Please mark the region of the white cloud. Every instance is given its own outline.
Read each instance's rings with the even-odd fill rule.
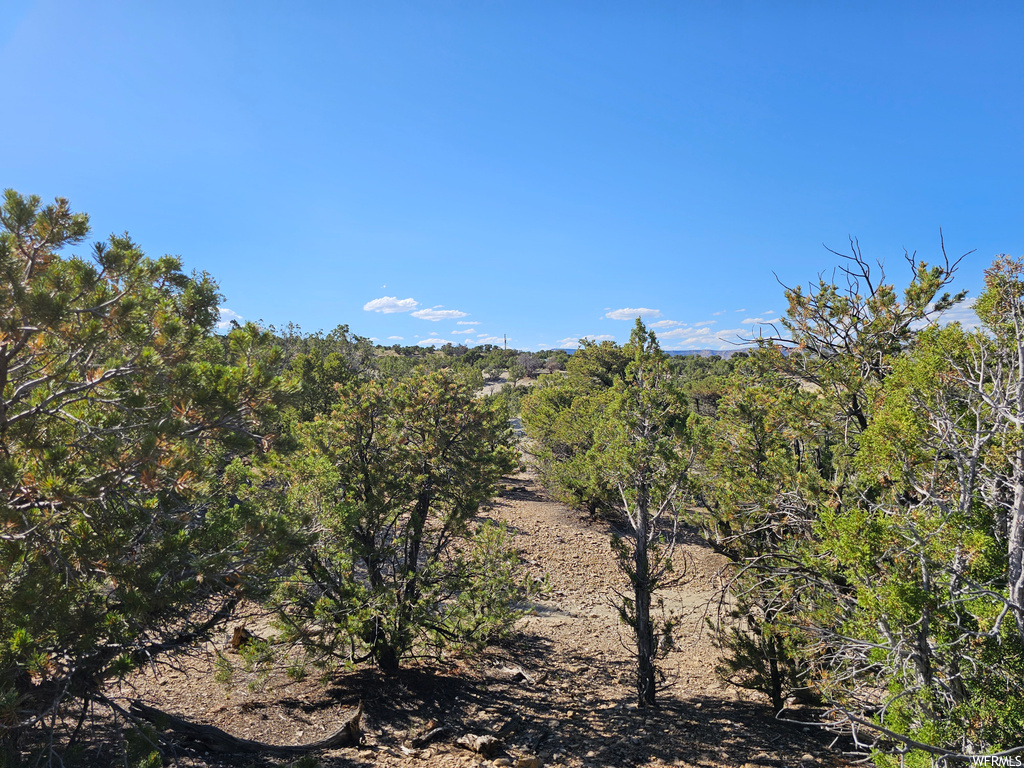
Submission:
[[[770,324],[778,322],[781,318],[777,317],[770,317],[766,318],[758,317],[753,318],[747,318],[742,320],[741,323],[745,325],[749,324],[751,325]]]
[[[609,319],[618,320],[635,320],[638,316],[656,318],[661,316],[661,311],[656,309],[644,308],[625,308],[608,311],[604,317]]]
[[[972,298],[966,300],[946,311],[939,317],[937,322],[941,325],[946,325],[955,322],[959,322],[964,329],[971,330],[977,328],[982,324],[973,308],[976,299]]]
[[[465,317],[467,313],[457,310],[445,310],[441,308],[444,305],[438,305],[431,308],[427,308],[413,312],[412,316],[420,319],[432,321],[449,320],[454,320],[458,318]]]
[[[744,307],[743,309],[739,309],[735,310],[735,312],[740,313],[746,312],[747,311]]]
[[[481,321],[469,321],[459,320],[456,325],[479,325]]]
[[[452,343],[448,340],[440,338],[431,337],[417,342],[417,344],[422,346],[429,345],[442,345]]]
[[[612,335],[588,335],[581,337],[577,336],[573,337],[568,337],[555,343],[563,347],[576,346],[581,338],[596,342],[605,341],[614,341],[615,337]]]
[[[771,309],[762,312],[761,314],[768,315],[772,315],[776,314],[775,310]]]
[[[470,334],[474,333],[474,329],[466,329],[464,330],[454,330],[450,333],[455,334]]]
[[[723,311],[713,312],[713,316],[719,316],[725,313],[724,309]]]
[[[709,326],[715,324],[717,324],[718,320],[711,320],[709,321],[704,321],[694,324],[694,327],[698,327]]]
[[[365,311],[380,312],[388,314],[393,313],[408,312],[413,310],[418,306],[419,302],[411,298],[401,299],[385,296],[370,301],[365,304],[363,308]]]
[[[701,338],[709,338],[711,335],[711,329],[706,326],[701,328],[679,328],[668,331],[659,335],[659,339]]]
[[[722,350],[731,350],[736,349],[738,345],[742,346],[742,337],[749,333],[749,329],[740,328],[720,330],[713,332],[709,327],[701,327],[688,332],[684,329],[675,330],[671,339],[664,337],[668,342],[664,348],[671,350],[699,349]]]
[[[371,342],[375,342],[375,343],[379,341],[379,338],[375,337],[369,337],[369,339]]]
[[[650,323],[648,327],[653,329],[662,328],[668,328],[686,325],[686,324],[679,321],[669,320],[661,320],[656,322]]]
[[[232,321],[240,322],[244,319],[242,316],[230,309],[225,307],[219,307],[219,319],[215,326],[216,330],[230,330]]]
[[[474,340],[474,344],[480,345],[485,344],[496,344],[503,343],[504,341],[503,337],[491,336],[478,337],[478,338]]]
[[[401,341],[399,340],[404,340],[404,337],[400,336],[389,336],[388,339],[391,340],[396,340]]]

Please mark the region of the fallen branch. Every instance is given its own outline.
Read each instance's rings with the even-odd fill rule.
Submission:
[[[431,729],[422,734],[412,738],[408,742],[412,747],[419,748],[424,747],[432,741],[449,733],[450,729],[445,726],[439,726]]]
[[[358,745],[362,735],[360,721],[363,711],[363,706],[361,701],[355,712],[346,719],[338,730],[323,740],[303,745],[274,745],[233,736],[214,726],[194,723],[169,714],[135,700],[129,705],[132,714],[151,723],[160,730],[169,730],[182,739],[199,744],[211,751],[222,753],[232,753],[290,755],[299,755],[317,751]]]

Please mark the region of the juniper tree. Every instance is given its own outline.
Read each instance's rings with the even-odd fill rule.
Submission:
[[[61,253],[85,241],[89,221],[59,198],[50,206],[8,190],[0,207],[0,669],[0,745],[11,749],[20,734],[57,723],[67,703],[102,698],[104,682],[163,651],[200,636],[236,597],[243,571],[258,571],[257,552],[279,551],[287,538],[257,510],[233,504],[220,482],[228,462],[262,447],[277,390],[275,354],[256,328],[239,329],[223,340],[213,335],[219,293],[208,275],[186,276],[177,258],[149,259],[126,234],[96,244],[89,259]]]
[[[631,628],[636,642],[637,670],[636,687],[639,706],[653,706],[656,700],[658,637],[671,637],[671,626],[659,627],[652,613],[652,598],[672,569],[678,507],[693,455],[686,433],[687,413],[682,395],[674,385],[671,372],[653,331],[648,331],[638,317],[626,350],[631,355],[622,378],[615,381],[611,400],[595,437],[598,470],[617,491],[619,510],[628,529],[625,535],[612,538],[620,567],[628,578],[633,592],[619,596],[619,616]],[[667,522],[667,532],[660,527]]]
[[[356,381],[341,389],[333,411],[304,426],[291,497],[296,512],[311,521],[318,539],[300,559],[300,569],[281,592],[282,619],[305,644],[315,662],[373,660],[384,672],[395,672],[404,658],[423,649],[479,644],[506,630],[516,615],[512,605],[532,590],[531,583],[519,573],[517,556],[508,546],[504,533],[492,527],[473,528],[472,520],[495,492],[498,480],[515,465],[507,423],[489,401],[474,397],[474,388],[453,371],[422,372],[398,381]]]

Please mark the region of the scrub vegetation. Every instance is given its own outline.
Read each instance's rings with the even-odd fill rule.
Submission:
[[[581,342],[578,350],[532,353],[495,347],[378,347],[341,326],[327,334],[241,325],[216,333],[218,288],[208,274],[185,275],[176,257],[150,258],[125,234],[75,253],[89,235],[88,219],[60,198],[52,204],[7,191],[0,219],[0,764],[74,764],[87,712],[100,705],[132,728],[119,759],[140,765],[161,760],[158,741],[109,696],[111,684],[222,631],[241,604],[274,613],[278,636],[251,639],[240,666],[219,654],[216,671],[226,684],[248,673],[264,685],[268,666],[285,646],[292,679],[367,665],[386,678],[409,668],[452,663],[515,637],[517,623],[547,591],[518,555],[515,528],[480,519],[509,476],[528,460],[551,495],[611,529],[610,546],[627,587],[609,595],[634,649],[635,705],[654,712],[664,677],[658,663],[681,639],[677,618],[659,609],[659,592],[683,578],[675,548],[683,535],[698,536],[727,561],[725,588],[708,623],[722,651],[720,674],[732,684],[758,691],[778,719],[814,716],[821,727],[846,735],[880,765],[927,765],[936,760],[1018,750],[1024,722],[1024,265],[1000,256],[986,272],[974,328],[934,321],[966,297],[949,291],[960,262],[944,257],[931,267],[908,256],[909,282],[900,290],[854,246],[833,279],[785,290],[789,308],[774,334],[729,359],[669,356],[639,318],[627,344]]]

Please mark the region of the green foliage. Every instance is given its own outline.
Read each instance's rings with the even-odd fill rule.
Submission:
[[[241,645],[238,650],[242,661],[242,669],[251,676],[247,686],[250,691],[259,691],[264,689],[271,673],[276,656],[275,649],[269,640],[254,638],[248,642]]]
[[[355,382],[340,391],[340,401],[331,413],[303,427],[290,499],[299,516],[311,520],[319,539],[301,556],[299,571],[281,592],[282,619],[317,662],[374,660],[385,671],[395,671],[402,659],[419,647],[459,646],[484,640],[503,626],[499,606],[521,587],[507,584],[505,591],[483,581],[485,567],[495,575],[510,573],[506,564],[484,556],[494,535],[485,529],[474,538],[468,524],[494,492],[498,479],[516,463],[506,419],[489,402],[475,397],[473,386],[453,371],[421,372],[398,382]],[[485,586],[491,597],[479,594]],[[469,550],[459,547],[469,539]]]
[[[498,390],[495,394],[487,396],[498,410],[509,420],[520,417],[521,413],[522,402],[529,390],[524,387],[517,387],[509,385],[505,385]]]
[[[297,380],[299,388],[294,400],[297,420],[310,421],[318,415],[326,414],[337,401],[336,387],[349,381],[373,367],[375,360],[372,346],[367,339],[351,335],[347,325],[340,325],[328,334],[319,333],[304,336],[298,327],[289,325],[282,334],[281,343],[289,370]]]
[[[585,508],[592,514],[614,515],[617,501],[614,486],[597,471],[595,432],[611,399],[611,390],[603,388],[588,377],[571,372],[567,375],[556,374],[542,377],[521,400],[520,414],[528,435],[532,438],[535,464],[545,484],[556,498],[572,506]]]
[[[217,612],[239,598],[237,588],[280,565],[285,542],[276,520],[259,509],[236,504],[221,481],[228,462],[260,453],[277,420],[280,359],[268,336],[252,326],[236,329],[223,339],[212,334],[219,296],[209,276],[184,276],[177,258],[149,259],[125,234],[94,245],[91,260],[58,252],[85,239],[88,220],[59,199],[51,207],[9,191],[0,210],[0,393],[0,703],[0,749],[38,721],[36,715],[97,694],[101,686],[154,654],[207,631]]]
[[[159,736],[151,726],[132,727],[125,732],[124,758],[125,764],[131,768],[160,768],[163,764],[163,757],[159,748]]]
[[[218,651],[214,663],[214,677],[215,681],[229,688],[233,685],[235,670],[234,666],[230,659],[223,653]]]
[[[581,338],[579,347],[566,364],[566,369],[570,375],[593,383],[603,388],[611,388],[615,381],[623,377],[631,359],[627,349],[609,341],[595,342]]]
[[[525,605],[548,592],[547,583],[531,580],[524,572],[521,560],[514,547],[512,537],[504,523],[498,525],[486,521],[475,530],[462,551],[454,551],[447,562],[434,573],[439,586],[437,594],[442,598],[444,622],[436,622],[431,644],[435,649],[451,648],[475,651],[507,637],[516,621],[523,615]]]
[[[820,399],[786,378],[759,371],[756,365],[735,372],[717,408],[717,418],[704,429],[698,487],[705,511],[689,510],[685,518],[732,561],[730,586],[735,604],[715,627],[719,642],[733,654],[725,659],[721,672],[732,682],[766,692],[777,711],[790,693],[801,693],[800,632],[790,618],[798,599],[789,582],[788,566],[808,559],[813,548],[811,516],[806,499],[822,492],[822,474],[828,471],[828,452],[821,449],[823,414]]]
[[[734,624],[721,626],[721,639],[732,650],[724,671],[736,681],[766,690],[778,708],[790,692],[815,694],[830,704],[832,721],[854,723],[880,764],[894,764],[885,753],[912,750],[907,763],[926,764],[934,754],[991,753],[1014,745],[1023,729],[1024,695],[1021,674],[1024,646],[1022,556],[1024,545],[1024,460],[1019,403],[1024,293],[1020,263],[1001,258],[986,275],[986,291],[976,304],[987,331],[969,333],[958,327],[916,329],[922,319],[959,298],[939,294],[957,268],[955,262],[936,269],[915,263],[913,279],[902,295],[873,275],[856,250],[843,287],[822,280],[815,291],[788,290],[790,338],[771,340],[735,373],[716,409],[700,459],[700,496],[706,511],[690,518],[734,564]]]
[[[622,351],[631,358],[621,378],[615,379],[609,403],[595,434],[597,473],[617,489],[622,517],[628,524],[629,536],[613,536],[612,547],[632,587],[632,594],[620,597],[619,616],[633,631],[637,647],[637,699],[640,706],[655,705],[657,636],[671,637],[671,625],[658,627],[651,612],[652,597],[672,571],[672,557],[679,499],[684,495],[687,475],[692,459],[686,404],[670,373],[669,365],[654,336],[638,318],[629,343]],[[660,532],[657,524],[663,519],[673,523],[670,538]]]
[[[658,626],[652,614],[652,598],[666,578],[671,578],[674,534],[666,537],[658,527],[659,520],[674,521],[678,513],[678,500],[683,496],[692,455],[689,448],[692,438],[685,401],[654,335],[638,321],[627,346],[584,341],[566,365],[566,373],[541,377],[521,405],[522,420],[533,442],[535,461],[548,487],[563,501],[614,517],[627,531],[613,537],[612,547],[631,585],[631,594],[619,596],[619,615],[635,634],[638,660],[637,690],[640,706],[655,704],[657,654],[667,648],[671,638],[672,618]]]
[[[996,333],[967,333],[953,326],[922,332],[913,351],[898,360],[886,382],[874,420],[862,437],[856,465],[865,481],[877,484],[871,499],[854,510],[838,510],[821,518],[820,533],[839,542],[832,553],[839,571],[858,587],[856,604],[838,604],[834,619],[846,634],[874,644],[868,663],[844,665],[866,684],[873,679],[886,688],[888,705],[877,718],[880,724],[922,742],[962,750],[964,745],[991,751],[1013,745],[1024,727],[1024,687],[1020,673],[1024,662],[1024,643],[1014,620],[1013,534],[1013,503],[1003,504],[998,489],[1020,487],[1019,453],[1003,454],[1005,422],[991,403],[1002,401],[999,374],[1013,366],[995,363],[1002,349],[992,344]],[[987,376],[966,375],[975,362],[989,357],[993,375],[980,391],[974,387]],[[829,693],[839,701],[850,698],[846,688]],[[987,292],[979,302],[985,308],[993,298]]]

